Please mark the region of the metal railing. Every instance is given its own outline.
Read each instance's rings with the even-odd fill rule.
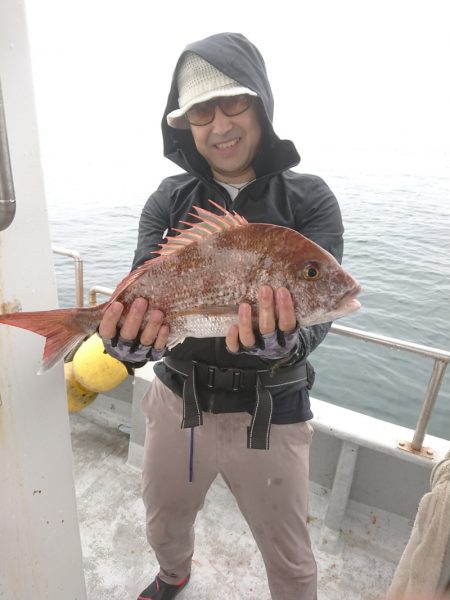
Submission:
[[[330,331],[336,334],[388,347],[394,349],[402,350],[430,358],[434,360],[433,368],[417,422],[413,439],[411,443],[399,443],[400,447],[405,450],[421,453],[425,436],[430,418],[441,386],[447,365],[450,361],[450,352],[406,341],[340,325],[332,324]],[[60,248],[53,247],[53,252],[73,257],[76,261],[75,270],[77,301],[81,293],[81,303],[77,306],[83,306],[82,262],[78,253]],[[89,291],[89,306],[95,306],[97,302],[97,294],[110,296],[114,289],[102,286],[93,286]],[[433,456],[432,452],[422,452],[426,456]]]
[[[416,425],[414,436],[410,445],[412,452],[420,452],[422,448],[427,428],[438,394],[445,372],[447,365],[450,361],[450,352],[389,337],[339,325],[333,324],[330,331],[337,334],[389,347],[389,348],[403,350],[414,353],[434,359],[434,364],[420,412]],[[400,444],[403,449],[407,450],[409,446]],[[432,456],[432,452],[427,454]]]
[[[56,254],[69,257],[74,260],[75,272],[75,284],[76,306],[79,307],[84,307],[84,291],[83,268],[83,262],[79,253],[78,252],[61,247],[57,246],[52,246],[52,252]]]
[[[92,306],[96,306],[97,302],[97,294],[103,294],[101,295],[111,296],[114,290],[111,288],[106,287],[102,286],[92,286],[94,287],[90,288],[88,298],[89,296],[89,306],[94,307]]]

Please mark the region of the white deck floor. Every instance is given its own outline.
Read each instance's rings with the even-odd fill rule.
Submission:
[[[86,411],[71,416],[75,476],[86,580],[89,600],[136,600],[137,595],[153,578],[157,570],[157,562],[145,539],[144,512],[141,497],[141,477],[139,472],[127,464],[128,436]],[[374,513],[361,505],[353,505],[343,531],[345,543],[342,554],[334,556],[320,549],[321,522],[326,506],[327,490],[313,485],[311,492],[310,529],[319,570],[319,600],[380,600],[392,577],[396,563],[408,538],[408,521],[388,514]],[[223,482],[218,478],[209,492],[204,508],[197,521],[194,567],[190,584],[180,595],[180,599],[211,600],[270,600],[263,563],[247,526],[236,507],[234,500]]]

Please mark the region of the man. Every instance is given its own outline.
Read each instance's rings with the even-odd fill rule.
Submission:
[[[316,567],[307,530],[308,464],[312,427],[306,422],[312,418],[308,394],[313,378],[312,368],[306,368],[306,358],[325,337],[330,324],[306,328],[297,326],[291,297],[287,289],[264,286],[259,291],[258,330],[253,331],[250,305],[241,303],[237,323],[224,338],[187,339],[169,352],[165,349],[169,331],[161,311],[152,309],[149,323],[141,330],[142,319],[148,307],[144,298],[135,301],[119,332],[115,332],[123,307],[116,301],[107,311],[99,329],[108,352],[129,364],[164,358],[155,365],[156,377],[142,404],[148,421],[143,476],[148,539],[161,566],[155,580],[140,594],[140,599],[171,600],[189,583],[194,542],[193,524],[210,485],[220,472],[235,497],[262,554],[273,600],[314,600],[316,596]],[[213,211],[209,198],[255,222],[271,223],[296,229],[342,260],[343,231],[339,207],[333,194],[320,178],[290,171],[300,160],[292,141],[279,139],[272,128],[273,100],[263,59],[257,48],[240,34],[222,33],[188,45],[177,63],[162,123],[165,155],[187,172],[165,179],[143,208],[133,269],[152,257],[165,232],[188,218],[194,204]],[[270,391],[264,378],[274,363],[278,363]],[[194,400],[201,406],[198,414],[193,409]],[[297,98],[292,97],[292,111],[294,115]]]

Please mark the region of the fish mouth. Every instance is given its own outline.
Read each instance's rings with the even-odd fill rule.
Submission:
[[[362,290],[362,286],[357,283],[342,296],[337,304],[333,310],[338,313],[344,312],[346,314],[353,312],[357,310],[361,307],[361,303],[355,298],[360,294]]]
[[[299,318],[299,322],[304,326],[309,326],[333,321],[357,311],[361,307],[361,303],[355,297],[362,291],[362,287],[356,282],[354,286],[344,293],[333,308],[326,312],[321,312],[319,310],[305,318]]]

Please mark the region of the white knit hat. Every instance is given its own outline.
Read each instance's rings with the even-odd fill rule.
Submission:
[[[208,62],[195,53],[186,53],[178,72],[177,80],[179,95],[178,103],[180,108],[170,112],[167,116],[167,123],[172,127],[180,129],[188,129],[189,125],[187,121],[184,117],[185,113],[195,104],[209,100],[215,97],[224,96],[231,96],[243,94],[248,94],[254,96],[258,96],[255,92],[243,86],[220,71]]]

